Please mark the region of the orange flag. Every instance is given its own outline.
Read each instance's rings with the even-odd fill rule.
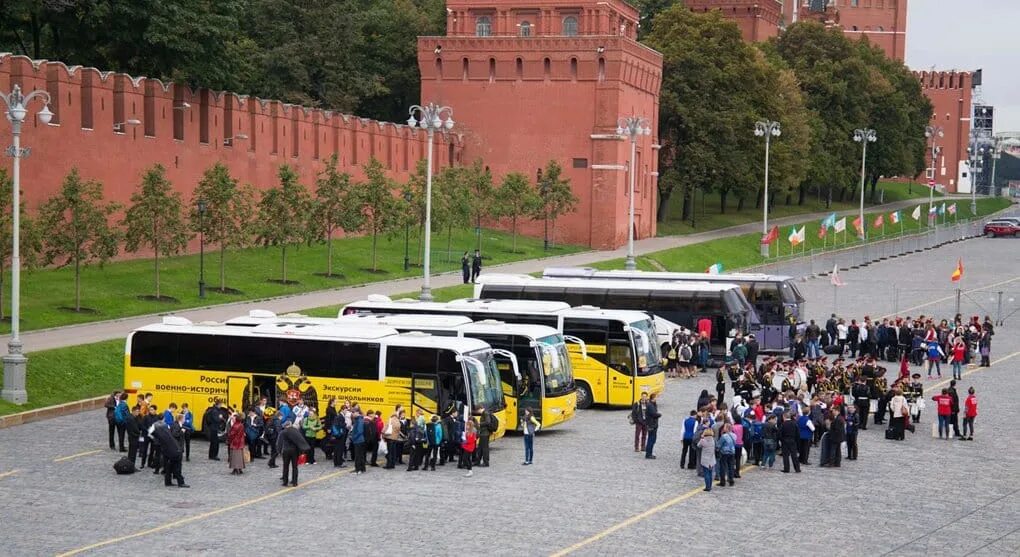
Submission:
[[[826,237],[827,231],[827,226],[823,225],[819,227],[817,235],[819,239],[822,239]]]
[[[884,226],[884,214],[879,214],[875,220],[874,223],[874,228],[880,228]]]
[[[956,267],[951,276],[951,282],[959,282],[963,275],[964,269],[962,263],[962,259],[959,259]]]

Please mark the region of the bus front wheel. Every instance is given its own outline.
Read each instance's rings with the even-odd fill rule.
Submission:
[[[579,409],[587,409],[591,407],[593,403],[593,397],[591,389],[586,383],[578,383],[576,390],[577,395],[576,402],[576,407]]]

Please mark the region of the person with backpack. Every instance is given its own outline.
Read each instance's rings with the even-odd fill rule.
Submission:
[[[645,423],[648,433],[647,442],[645,448],[645,459],[655,459],[656,457],[653,452],[657,437],[657,431],[661,414],[658,412],[656,399],[657,395],[654,393],[650,395],[647,406],[645,418]]]
[[[344,452],[343,448],[347,438],[347,433],[346,421],[341,414],[336,413],[334,408],[333,418],[329,431],[332,448],[331,454],[334,467],[338,468],[344,466]]]
[[[440,455],[440,449],[444,440],[443,424],[438,415],[433,414],[426,426],[426,435],[427,447],[424,461],[422,467],[423,470],[428,469],[435,472],[435,467]]]
[[[106,417],[108,425],[108,429],[109,445],[111,450],[118,450],[114,440],[118,422],[115,418],[115,410],[119,403],[121,391],[114,391],[106,400],[104,403],[104,407],[106,410]],[[124,449],[122,445],[120,449]]]
[[[478,438],[476,463],[481,467],[489,467],[490,453],[489,447],[490,439],[490,435],[498,430],[498,419],[490,412],[479,404],[477,411],[479,422],[478,429],[476,434]]]
[[[771,470],[774,466],[776,453],[780,442],[780,431],[777,423],[779,418],[774,414],[770,414],[767,419],[762,428],[762,441],[763,455],[761,460],[757,463],[762,471],[767,467]]]
[[[693,409],[683,423],[682,442],[682,449],[680,463],[682,468],[694,469],[696,466],[696,450],[694,445],[695,431],[698,425],[697,411]]]
[[[182,472],[182,453],[177,442],[173,437],[169,428],[160,420],[156,420],[153,424],[152,437],[155,444],[159,445],[159,452],[164,460],[162,464],[165,487],[172,486],[172,479],[176,480],[179,489],[191,487],[185,481]]]
[[[633,404],[629,419],[630,423],[634,425],[635,429],[634,438],[634,451],[639,452],[644,451],[647,441],[648,430],[646,425],[647,413],[647,408],[649,400],[649,394],[646,392],[642,392],[639,400]]]
[[[816,427],[811,417],[811,409],[808,407],[804,407],[801,414],[796,421],[799,434],[799,450],[795,452],[799,455],[799,460],[800,464],[809,465],[809,453],[813,440]],[[784,462],[786,450],[784,444]]]
[[[278,438],[282,428],[281,414],[271,407],[267,407],[264,412],[264,418],[266,422],[265,439],[270,455],[269,460],[267,464],[269,468],[277,468],[276,460],[279,455],[277,444]]]
[[[522,465],[531,465],[533,462],[534,448],[534,438],[536,433],[541,427],[540,423],[534,416],[530,408],[526,408],[520,424],[520,428],[523,433],[525,455],[525,459]]]
[[[419,408],[416,418],[410,422],[410,428],[407,435],[410,446],[410,451],[408,463],[406,471],[416,471],[420,469],[427,447],[427,435],[425,429],[426,424],[421,410]]]
[[[311,465],[315,465],[315,449],[319,441],[325,438],[325,434],[317,413],[317,409],[309,407],[306,416],[300,423],[310,449],[308,451],[307,464]]]
[[[751,449],[749,459],[753,459],[754,464],[757,466],[762,466],[765,450],[765,439],[764,432],[766,424],[763,420],[765,415],[762,413],[760,419],[753,408],[749,410],[749,414],[746,419],[749,423],[748,427],[750,444]]]
[[[473,420],[466,420],[465,427],[462,440],[460,440],[461,449],[460,462],[458,468],[465,468],[468,470],[464,477],[473,477],[472,462],[472,456],[476,448],[478,437]]]
[[[365,445],[366,447],[365,432],[365,420],[359,407],[355,406],[352,413],[352,421],[349,435],[354,456],[354,467],[356,476],[366,472]]]
[[[378,460],[379,436],[379,426],[381,419],[379,411],[375,411],[369,410],[363,419],[363,423],[365,442],[366,460],[368,466],[378,467],[377,458]]]
[[[692,366],[693,353],[691,345],[689,341],[685,341],[680,343],[678,355],[678,363],[680,370],[680,378],[692,378],[694,375],[693,364]]]
[[[118,400],[113,409],[113,416],[112,414],[113,425],[116,430],[119,448],[119,452],[127,452],[124,443],[127,423],[131,416],[131,412],[127,404],[128,394],[126,393],[118,392]],[[115,448],[112,433],[111,432],[110,440],[111,449]]]
[[[383,434],[387,446],[386,463],[383,469],[394,469],[398,461],[399,452],[402,451],[402,434],[401,430],[402,426],[401,420],[403,411],[398,408],[390,417]]]

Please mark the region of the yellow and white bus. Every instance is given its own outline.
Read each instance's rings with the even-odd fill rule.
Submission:
[[[664,388],[665,382],[653,320],[649,315],[639,311],[607,310],[591,307],[572,308],[563,302],[543,302],[463,299],[445,303],[423,302],[415,300],[392,300],[385,296],[373,295],[369,299],[349,304],[342,309],[340,314],[375,313],[462,315],[477,321],[491,319],[508,323],[531,323],[555,328],[566,337],[575,337],[584,343],[587,353],[582,355],[581,345],[568,344],[577,395],[577,408],[586,409],[595,403],[618,407],[629,407],[640,398],[641,392],[660,393]]]
[[[335,397],[359,403],[363,410],[382,410],[386,416],[399,404],[411,412],[419,408],[431,414],[484,407],[497,417],[499,426],[492,438],[502,437],[506,427],[505,402],[493,349],[482,340],[415,333],[401,334],[393,328],[378,326],[327,324],[312,326],[298,323],[270,322],[249,326],[230,326],[218,323],[193,323],[184,318],[169,316],[160,323],[142,327],[132,332],[126,339],[124,378],[126,391],[153,393],[155,404],[164,409],[171,402],[188,403],[196,416],[201,416],[216,399],[239,411],[264,395],[273,404],[302,401],[324,413],[328,399]]]
[[[372,324],[390,327],[402,332],[419,331],[438,336],[461,336],[483,340],[492,347],[497,356],[514,355],[520,370],[505,359],[498,361],[507,408],[506,413],[511,420],[507,425],[507,430],[518,430],[526,408],[539,419],[544,430],[574,418],[576,408],[576,392],[571,363],[564,337],[558,330],[544,325],[512,324],[494,320],[473,322],[468,317],[456,315],[394,314],[349,314],[337,318],[335,322]],[[582,354],[587,354],[582,341],[574,339],[581,347]]]

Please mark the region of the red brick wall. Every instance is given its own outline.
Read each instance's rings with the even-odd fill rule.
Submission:
[[[931,101],[934,107],[931,125],[941,126],[944,130],[944,137],[938,139],[936,145],[941,148],[941,153],[936,162],[936,183],[945,187],[952,193],[957,191],[960,162],[966,161],[970,130],[970,119],[972,107],[972,85],[970,72],[924,71],[914,73],[920,81],[924,93]]]
[[[720,10],[725,17],[737,23],[745,41],[754,42],[765,41],[779,34],[780,25],[783,7],[781,0],[685,0],[684,4],[694,11],[701,11]]]

